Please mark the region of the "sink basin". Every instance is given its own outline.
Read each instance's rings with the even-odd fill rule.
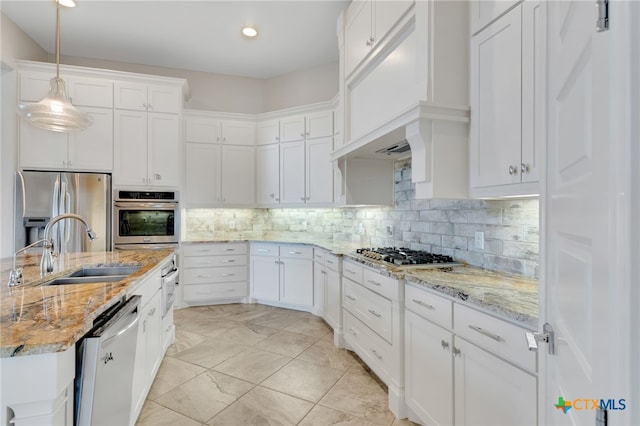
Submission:
[[[127,275],[112,275],[90,276],[70,276],[58,278],[45,283],[43,285],[56,285],[79,284],[84,284],[106,282],[114,282],[119,281],[127,277],[128,273]]]
[[[79,270],[68,275],[68,277],[94,277],[117,276],[126,276],[131,274],[135,272],[140,269],[141,265],[129,265],[125,266],[114,266],[92,267],[85,267]]]

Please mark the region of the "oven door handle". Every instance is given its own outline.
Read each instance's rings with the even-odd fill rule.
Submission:
[[[175,280],[179,273],[179,270],[176,268],[169,274],[163,277],[162,278],[162,284],[172,281],[176,281]]]
[[[133,209],[155,209],[170,210],[174,210],[178,208],[178,204],[174,203],[142,203],[136,202],[132,203],[126,202],[127,203],[117,202],[113,205],[118,208]]]

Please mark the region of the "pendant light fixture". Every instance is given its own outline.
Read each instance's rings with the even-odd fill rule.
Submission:
[[[94,120],[90,115],[75,108],[68,99],[64,80],[60,78],[60,5],[71,7],[75,6],[74,0],[55,0],[56,4],[56,76],[50,80],[49,94],[43,99],[36,103],[20,103],[17,108],[18,114],[27,120],[28,123],[35,127],[51,131],[60,132],[65,132],[83,130],[90,126]]]

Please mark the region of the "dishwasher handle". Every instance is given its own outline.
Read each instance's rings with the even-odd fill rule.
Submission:
[[[110,344],[116,338],[121,336],[138,324],[139,320],[141,296],[133,296],[114,316],[103,328],[105,330],[110,326],[114,325],[122,321],[126,316],[133,316],[133,319],[132,319],[118,329],[113,331],[113,334],[100,342],[100,347],[104,348]]]

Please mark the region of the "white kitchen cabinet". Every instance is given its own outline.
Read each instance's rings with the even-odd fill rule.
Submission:
[[[544,140],[544,19],[540,2],[532,1],[518,5],[473,37],[471,41],[471,90],[470,173],[471,195],[479,197],[490,196],[527,195],[539,193],[539,152]]]
[[[221,120],[221,141],[223,144],[255,146],[255,124],[251,122],[245,121]]]
[[[352,2],[347,12],[345,31],[345,75],[348,76],[383,39],[414,2],[410,0],[388,1],[366,0]]]
[[[220,200],[220,171],[217,165],[220,164],[220,146],[218,145],[203,143],[186,143],[185,152],[185,180],[183,201],[187,207],[192,208],[213,206],[219,204]]]
[[[343,347],[342,336],[342,289],[340,271],[341,258],[323,249],[314,248],[314,283],[316,291],[316,315],[322,316],[325,321],[334,329],[334,343],[339,347]]]
[[[180,88],[173,86],[167,86],[141,83],[116,81],[114,84],[114,108],[119,109],[178,114],[182,112],[181,92]]]
[[[180,185],[180,120],[179,115],[131,110],[120,109],[115,111],[114,127],[115,131],[114,154],[114,172],[113,179],[114,185],[131,186],[176,187]]]
[[[312,312],[314,305],[313,248],[303,245],[282,245],[267,243],[253,243],[251,247],[251,294],[252,298],[263,302]]]
[[[185,116],[184,120],[185,126],[185,141],[188,143],[202,143],[215,144],[220,142],[221,138],[221,128],[219,120],[209,118]]]
[[[246,243],[215,243],[211,244],[191,244],[183,245],[182,250],[181,287],[183,305],[189,306],[219,303],[228,303],[232,301],[244,300],[248,295],[248,252]]]
[[[264,145],[278,143],[280,142],[280,124],[279,120],[270,120],[266,121],[258,122],[256,126],[256,141],[257,145]]]
[[[305,159],[306,169],[305,180],[306,184],[305,193],[306,193],[305,200],[306,204],[329,204],[333,203],[333,194],[334,190],[333,183],[333,166],[330,160],[330,156],[333,149],[333,136],[313,139],[307,140],[306,145]]]
[[[305,116],[295,116],[291,117],[287,117],[280,120],[280,142],[288,142],[295,141],[304,140],[306,136],[305,120]]]
[[[113,108],[113,81],[106,78],[95,78],[66,74],[62,76],[67,89],[67,95],[74,106],[79,107],[90,107]],[[52,72],[28,71],[20,72],[20,90],[19,97],[21,101],[32,102],[37,102],[41,100],[48,94],[50,81],[55,75],[55,70],[52,65]]]
[[[255,148],[252,146],[230,145],[223,145],[221,156],[221,200],[223,205],[246,206],[251,206],[255,204],[255,179],[256,175],[255,160]]]
[[[314,314],[323,318],[326,318],[326,298],[327,276],[325,265],[325,257],[328,253],[327,251],[316,247],[314,248],[313,276],[315,295],[314,294],[315,302],[315,307]]]
[[[479,1],[470,2],[470,12],[471,34],[475,34],[497,18],[503,14],[516,4],[522,0],[483,0]]]
[[[279,144],[271,144],[269,145],[260,145],[256,147],[256,201],[259,206],[279,205],[280,200],[280,148]]]
[[[280,204],[304,204],[306,200],[305,189],[305,140],[282,143],[280,145]]]

